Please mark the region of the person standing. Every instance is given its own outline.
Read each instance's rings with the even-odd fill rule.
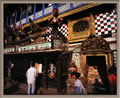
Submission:
[[[9,62],[8,67],[8,79],[10,82],[13,77],[13,73],[14,69],[13,71],[14,64],[9,60],[8,64]]]
[[[86,90],[83,85],[80,79],[81,79],[81,74],[77,72],[75,74],[76,79],[75,82],[75,87],[74,85],[75,89],[75,94],[77,95],[81,94],[85,94],[86,92]]]
[[[35,63],[31,61],[30,63],[30,67],[27,71],[26,74],[28,86],[28,91],[27,92],[29,96],[31,93],[34,94],[35,92],[35,81],[37,76],[37,72],[35,67]],[[32,88],[32,92],[29,91],[31,91],[31,90]]]
[[[56,66],[54,64],[50,63],[49,66],[50,67],[48,71],[49,73],[49,78],[54,78],[56,73]]]
[[[48,70],[52,73],[54,73],[55,72],[56,74],[56,69],[55,65],[51,63],[48,65],[50,66],[50,70]]]
[[[117,79],[114,73],[114,71],[113,67],[110,67],[108,71],[108,75],[109,73],[108,77],[109,83],[110,94],[116,94],[116,91],[117,87],[116,89],[117,83]]]

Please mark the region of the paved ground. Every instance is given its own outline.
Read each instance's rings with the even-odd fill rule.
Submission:
[[[27,84],[20,83],[16,82],[12,83],[14,84],[6,84],[4,87],[4,94],[7,95],[20,95],[18,94],[23,95],[27,95]],[[56,95],[57,93],[57,89],[50,88],[46,89],[44,88],[39,88],[36,93],[36,95]]]
[[[5,78],[4,85],[4,94],[7,95],[27,95],[27,84],[18,82],[16,81],[12,81],[10,82],[6,79]],[[35,92],[35,95],[58,95],[57,90],[56,88],[50,88],[46,89],[41,87]],[[87,89],[89,89],[89,91],[88,95],[89,95],[93,94],[91,95],[98,94],[98,95],[101,94],[99,95],[104,94],[108,94],[104,92],[106,91],[104,90],[99,90],[96,94],[97,89],[94,93],[91,87]],[[68,94],[72,94],[73,96],[74,92],[74,89],[72,86],[73,89],[70,89],[68,90]]]
[[[27,95],[27,84],[23,83],[22,83],[15,81],[8,82],[8,81],[6,78],[4,85],[4,94],[7,95]],[[57,95],[57,89],[55,88],[50,88],[46,89],[41,87],[36,91],[36,95]]]

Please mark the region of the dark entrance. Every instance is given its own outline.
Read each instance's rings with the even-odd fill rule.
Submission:
[[[102,93],[105,93],[103,94],[107,93],[109,88],[108,89],[109,85],[109,84],[107,76],[106,65],[106,61],[105,56],[87,56],[86,60],[87,58],[88,70],[89,76],[88,76],[91,80],[92,83],[90,84],[93,85],[95,84],[95,80],[102,80],[100,81],[99,81],[101,85],[99,85],[101,89],[102,87],[103,89],[102,88],[100,92],[97,93],[101,93],[102,90],[104,91]],[[91,77],[90,75],[91,72]]]
[[[67,53],[63,51],[49,51],[47,52],[43,52],[29,53],[13,54],[4,55],[4,77],[7,77],[7,69],[8,61],[10,60],[14,63],[15,67],[14,65],[15,81],[17,81],[23,83],[27,83],[25,74],[26,74],[27,69],[30,67],[29,64],[30,61],[34,61],[39,64],[42,64],[42,74],[38,74],[38,76],[36,80],[36,94],[37,92],[38,91],[40,87],[47,88],[45,89],[50,88],[54,89],[55,92],[59,94],[67,93],[64,91],[66,91],[66,87],[67,73],[69,57],[71,56],[71,52],[69,53]],[[48,76],[48,74],[49,64],[52,63],[56,66],[56,73],[55,78],[51,79]]]

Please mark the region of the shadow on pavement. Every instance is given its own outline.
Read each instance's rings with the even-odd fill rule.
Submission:
[[[13,82],[15,83],[11,83],[7,84],[9,83],[5,84],[7,85],[5,89],[4,90],[4,94],[12,94],[17,91],[19,90],[19,83],[17,82]]]

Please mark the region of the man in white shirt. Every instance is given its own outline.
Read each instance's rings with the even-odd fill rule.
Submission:
[[[31,87],[32,85],[32,94],[34,94],[35,90],[35,81],[37,76],[37,72],[35,67],[35,63],[34,62],[30,62],[30,67],[27,71],[26,74],[28,86],[28,92],[27,92],[29,96],[30,93]]]

